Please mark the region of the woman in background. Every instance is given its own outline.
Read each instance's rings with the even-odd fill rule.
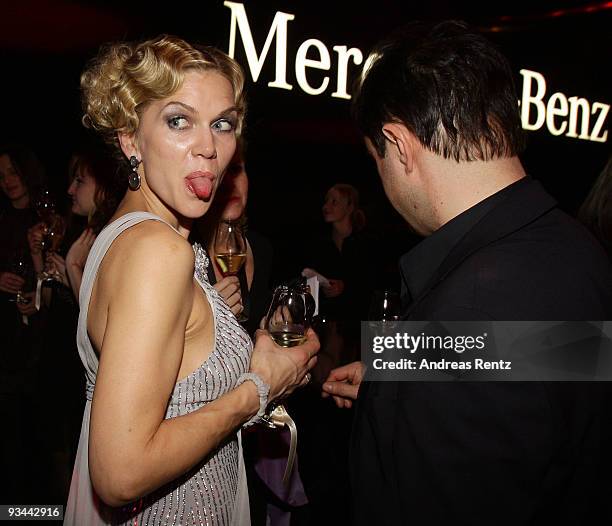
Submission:
[[[83,146],[72,155],[69,165],[70,181],[68,192],[72,202],[71,211],[74,215],[86,218],[87,224],[85,229],[69,248],[65,259],[57,253],[50,254],[48,259],[51,270],[57,270],[62,277],[62,282],[71,288],[76,298],[78,298],[85,263],[91,247],[96,237],[114,213],[127,188],[127,181],[116,176],[118,167],[102,146],[90,143]],[[33,234],[39,243],[42,238],[42,230]]]
[[[45,459],[41,453],[37,430],[41,409],[37,383],[43,337],[44,315],[37,312],[34,300],[36,279],[33,261],[28,245],[27,230],[39,220],[34,206],[44,186],[45,169],[33,151],[22,145],[14,144],[0,146],[0,419],[4,424],[0,439],[0,467],[2,471],[0,493],[7,502],[24,502],[29,498],[35,499],[42,498],[45,492],[32,475]]]
[[[322,208],[323,219],[329,227],[328,233],[315,239],[307,248],[305,255],[306,267],[313,269],[329,280],[321,284],[321,312],[328,319],[342,322],[358,321],[366,318],[368,304],[371,293],[372,272],[369,264],[371,248],[363,234],[366,223],[365,213],[359,208],[359,193],[353,185],[339,183],[334,185],[327,191]]]
[[[243,139],[238,139],[235,153],[229,165],[210,212],[195,223],[192,239],[203,244],[206,248],[212,262],[207,270],[209,280],[223,297],[236,315],[244,313],[248,319],[242,324],[252,336],[259,326],[261,319],[265,314],[271,298],[270,285],[273,251],[269,240],[260,234],[247,228],[246,208],[248,196],[249,182],[245,166],[244,152],[245,148]],[[214,240],[218,223],[224,220],[238,222],[246,232],[247,244],[247,257],[237,276],[228,276],[224,277],[215,261]]]

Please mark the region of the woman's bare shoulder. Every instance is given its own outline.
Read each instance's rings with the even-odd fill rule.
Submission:
[[[113,242],[106,258],[106,268],[117,284],[126,279],[140,281],[144,279],[162,276],[166,279],[192,278],[195,256],[192,248],[188,241],[168,225],[159,221],[145,221],[130,228],[124,232]]]

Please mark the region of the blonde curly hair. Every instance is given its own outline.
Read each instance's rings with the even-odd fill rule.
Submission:
[[[217,71],[229,80],[233,88],[235,104],[239,114],[236,134],[240,135],[245,110],[244,89],[244,75],[239,64],[223,52],[213,47],[190,44],[175,36],[163,35],[156,38],[136,43],[119,42],[105,46],[86,68],[81,76],[81,90],[84,115],[82,120],[84,125],[99,132],[107,143],[114,146],[117,154],[123,157],[116,134],[122,132],[130,134],[136,132],[143,111],[149,103],[170,96],[181,87],[186,72],[193,69]]]

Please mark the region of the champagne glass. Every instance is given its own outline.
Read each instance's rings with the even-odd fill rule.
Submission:
[[[53,200],[49,191],[44,190],[35,204],[35,208],[38,215],[44,224],[44,231],[45,237],[43,237],[42,246],[43,250],[46,248],[47,238],[46,240],[48,230],[54,221],[54,216],[56,216],[56,208],[54,200]]]
[[[246,261],[247,251],[247,242],[242,227],[238,222],[229,220],[222,220],[219,224],[215,235],[214,248],[216,263],[223,276],[228,276],[237,275],[240,270]],[[237,316],[237,320],[241,322],[247,321],[248,317],[243,312]],[[244,305],[247,292],[249,291],[244,291],[241,286],[241,295]]]
[[[61,276],[56,269],[52,270],[49,268],[48,261],[48,256],[56,252],[59,248],[63,239],[65,227],[64,219],[58,214],[54,212],[48,215],[42,244],[45,255],[45,266],[39,277],[43,281],[47,282],[52,281],[61,281]]]

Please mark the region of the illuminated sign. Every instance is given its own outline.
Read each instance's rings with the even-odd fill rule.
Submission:
[[[520,101],[522,126],[527,130],[539,130],[545,123],[548,130],[551,134],[557,136],[565,134],[566,137],[601,142],[607,142],[608,130],[602,130],[611,105],[598,102],[591,103],[586,99],[575,96],[567,97],[561,92],[553,93],[545,104],[543,99],[546,93],[546,82],[544,76],[540,73],[521,68],[520,72],[523,77],[522,97]],[[535,122],[531,122],[531,109],[535,108]],[[535,80],[536,91],[533,95],[532,88]],[[580,127],[578,127],[579,117],[580,115]]]
[[[607,142],[608,130],[603,128],[611,105],[598,102],[589,102],[586,98],[574,96],[568,97],[560,92],[553,93],[545,104],[546,81],[541,73],[521,68],[520,72],[523,77],[522,96],[520,101],[522,128],[532,131],[539,130],[546,124],[546,128],[552,135],[598,142]],[[256,49],[247,15],[243,4],[226,0],[223,4],[231,10],[231,21],[228,55],[235,57],[237,35],[239,34],[245,51],[248,67],[254,82],[257,82],[273,42],[275,43],[275,79],[267,83],[269,87],[292,90],[293,86],[287,80],[287,46],[288,22],[295,19],[295,15],[278,11],[275,15],[262,50],[259,54]],[[321,95],[329,88],[330,76],[324,76],[318,86],[313,86],[307,77],[308,68],[329,71],[332,65],[332,55],[326,45],[318,39],[307,39],[298,48],[295,59],[295,78],[300,88],[309,95]],[[337,62],[337,74],[335,80],[335,90],[329,95],[336,98],[350,100],[351,96],[347,91],[348,69],[350,65],[360,66],[363,61],[363,54],[359,48],[336,45],[331,48],[335,53],[334,58]],[[532,110],[536,119],[532,123]],[[311,50],[317,55],[313,59]]]
[[[294,15],[281,12],[276,13],[262,50],[258,57],[250,27],[243,4],[225,0],[224,5],[232,10],[229,49],[228,54],[233,58],[235,54],[236,32],[240,33],[250,71],[254,82],[258,80],[264,62],[274,39],[276,43],[275,53],[276,63],[276,75],[274,81],[267,83],[271,87],[290,90],[294,87],[287,82],[287,26],[289,21],[295,19]],[[318,39],[308,39],[301,44],[296,54],[295,63],[295,74],[297,82],[302,90],[309,95],[319,95],[326,91],[330,80],[328,76],[324,77],[320,85],[315,87],[311,86],[307,78],[307,68],[317,69],[327,71],[331,70],[331,57],[328,47]],[[337,55],[337,75],[335,89],[330,95],[335,98],[348,99],[352,98],[347,91],[348,66],[350,62],[359,66],[363,61],[363,53],[358,49],[336,44],[332,49]],[[316,50],[318,59],[307,58],[308,53],[312,49]]]

